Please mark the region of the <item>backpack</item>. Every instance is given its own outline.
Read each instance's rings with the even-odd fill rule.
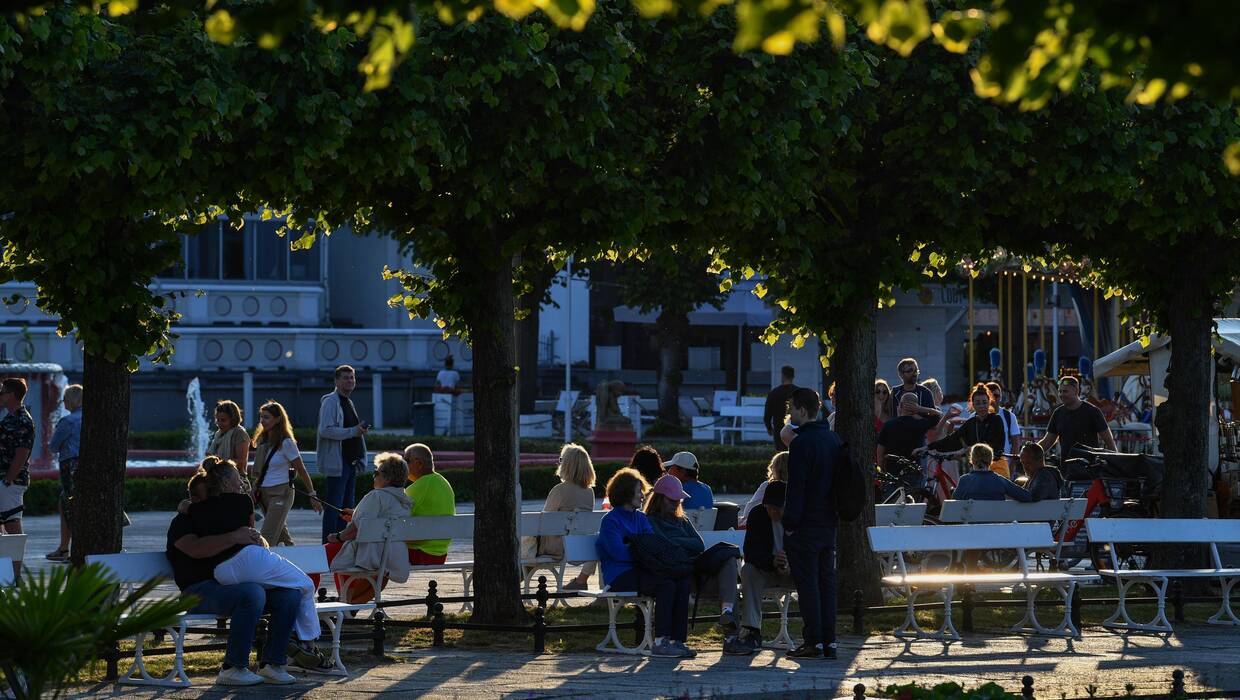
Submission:
[[[837,517],[842,521],[850,522],[855,520],[862,514],[866,501],[866,481],[861,468],[852,461],[848,443],[842,443],[833,472],[832,481],[832,497]]]
[[[679,547],[674,546],[664,537],[656,533],[641,533],[626,535],[624,540],[628,545],[635,562],[640,568],[653,575],[662,578],[679,578],[691,575],[694,570],[694,558],[689,556]]]

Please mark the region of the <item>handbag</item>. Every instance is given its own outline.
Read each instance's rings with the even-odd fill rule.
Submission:
[[[665,578],[681,578],[692,574],[694,569],[694,560],[680,547],[673,546],[668,539],[656,533],[629,534],[625,538],[636,564],[645,571],[655,576]]]
[[[261,485],[264,480],[273,457],[277,450],[269,448],[265,459],[254,487],[251,491],[251,496],[256,507],[262,507]]]

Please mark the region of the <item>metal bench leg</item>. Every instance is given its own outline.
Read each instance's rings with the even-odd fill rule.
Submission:
[[[1173,628],[1165,613],[1166,593],[1169,583],[1169,579],[1165,577],[1150,579],[1125,579],[1121,577],[1117,579],[1119,600],[1116,612],[1102,624],[1105,628],[1124,631],[1172,632]],[[1157,613],[1150,623],[1138,623],[1132,619],[1127,608],[1127,597],[1129,591],[1132,587],[1142,583],[1148,584],[1155,592],[1157,596]]]
[[[150,675],[145,666],[143,646],[147,633],[141,633],[135,637],[135,653],[134,660],[129,669],[117,682],[118,684],[159,686],[168,687],[188,687],[192,684],[184,669],[183,653],[187,622],[181,621],[178,626],[166,628],[173,640],[175,651],[172,670],[163,678],[156,678]]]
[[[346,613],[342,611],[330,613],[320,613],[320,618],[327,626],[331,634],[332,642],[332,650],[331,659],[334,669],[333,674],[348,678],[349,674],[340,657],[340,639]]]
[[[780,628],[776,637],[770,642],[769,647],[776,649],[791,649],[796,646],[791,638],[788,626],[788,620],[793,592],[789,590],[783,592],[779,599],[780,605]]]
[[[1057,592],[1063,600],[1064,618],[1056,628],[1047,628],[1038,619],[1036,609],[1036,602],[1037,594],[1045,587],[1035,584],[1025,584],[1027,593],[1025,614],[1023,619],[1010,630],[1014,632],[1030,632],[1041,635],[1073,638],[1077,638],[1081,635],[1072,622],[1072,599],[1075,590],[1076,582],[1070,582],[1066,584],[1056,584],[1048,587]]]
[[[1222,599],[1220,609],[1207,621],[1212,624],[1231,625],[1240,625],[1240,618],[1237,617],[1231,606],[1231,594],[1236,584],[1240,582],[1240,578],[1232,578],[1228,579],[1221,579],[1221,591]]]
[[[596,646],[596,650],[605,653],[613,653],[635,655],[649,655],[653,642],[653,612],[654,602],[653,598],[640,597],[636,598],[607,598],[609,609],[609,626],[606,637],[600,644]],[[644,624],[644,635],[642,641],[635,647],[625,647],[619,638],[617,628],[617,615],[627,602],[632,602],[643,616]]]
[[[462,612],[467,613],[472,612],[472,600],[468,599],[473,595],[471,591],[472,587],[473,571],[471,567],[468,569],[461,569],[461,573],[463,580],[464,597],[466,598],[462,605]]]
[[[895,630],[894,636],[901,638],[930,639],[949,641],[959,641],[960,636],[954,625],[952,614],[952,599],[954,595],[954,584],[948,584],[936,590],[942,597],[944,605],[943,610],[943,621],[938,629],[934,631],[927,631],[916,621],[916,600],[923,592],[911,587],[906,588],[906,619],[902,626]]]

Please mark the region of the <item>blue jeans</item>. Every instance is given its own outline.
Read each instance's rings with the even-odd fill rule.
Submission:
[[[325,493],[322,497],[325,502],[339,508],[350,508],[354,507],[356,476],[351,465],[344,465],[343,470],[345,474],[341,476],[326,476]],[[325,505],[323,511],[322,543],[327,543],[328,535],[344,529],[347,524],[340,517],[340,512]]]
[[[183,592],[198,596],[202,601],[189,612],[212,614],[229,618],[229,633],[224,662],[228,667],[248,668],[249,653],[254,642],[259,619],[265,611],[270,613],[267,640],[260,657],[260,663],[283,666],[287,663],[287,651],[301,596],[298,590],[279,588],[265,589],[257,583],[246,583],[226,586],[210,579],[188,586]]]
[[[654,575],[636,567],[617,576],[610,584],[610,589],[616,591],[635,591],[655,599],[654,624],[656,637],[664,637],[683,642],[687,641],[689,608],[690,576],[673,579]]]
[[[835,641],[837,595],[836,590],[835,527],[816,526],[802,528],[785,537],[786,552],[792,577],[797,590],[800,610],[804,621],[803,634],[805,643],[829,645]]]

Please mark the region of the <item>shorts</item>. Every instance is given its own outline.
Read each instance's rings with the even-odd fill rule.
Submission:
[[[24,509],[24,496],[27,486],[23,485],[6,485],[0,481],[0,524],[21,520]]]
[[[68,501],[72,493],[73,479],[78,463],[78,458],[70,458],[60,462],[59,467],[59,472],[61,488],[60,495],[60,502],[62,509],[67,507]]]

